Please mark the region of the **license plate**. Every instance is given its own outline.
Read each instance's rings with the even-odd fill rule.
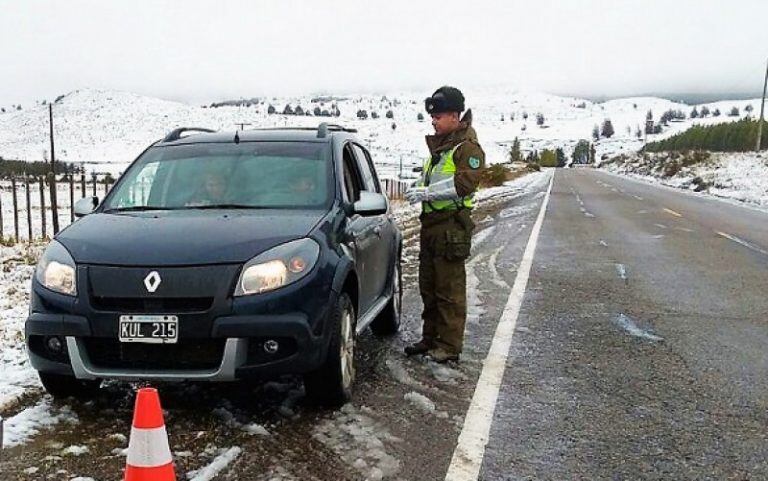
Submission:
[[[176,343],[178,339],[178,316],[122,315],[119,320],[119,341],[129,343]]]

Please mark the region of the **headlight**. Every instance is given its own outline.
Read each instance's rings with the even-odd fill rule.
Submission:
[[[63,294],[73,296],[77,296],[76,279],[76,269],[74,260],[64,246],[56,241],[52,241],[46,249],[43,255],[37,265],[35,275],[39,283],[50,290]]]
[[[314,240],[306,238],[289,242],[273,248],[257,256],[246,263],[238,281],[234,295],[239,296],[255,294],[271,291],[295,282],[304,277],[310,272],[318,260],[320,247]]]

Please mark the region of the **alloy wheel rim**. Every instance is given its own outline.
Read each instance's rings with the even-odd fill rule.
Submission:
[[[399,316],[401,312],[401,296],[400,273],[400,266],[396,264],[395,271],[395,277],[393,281],[393,304],[396,316]]]
[[[354,336],[352,322],[352,316],[348,308],[344,313],[341,320],[341,340],[340,353],[342,382],[345,389],[348,389],[351,385],[355,375],[354,360]]]

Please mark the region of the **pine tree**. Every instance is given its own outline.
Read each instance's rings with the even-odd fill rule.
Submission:
[[[739,109],[738,108],[734,106],[731,110],[729,114],[729,116],[734,117],[736,117],[740,115]]]
[[[536,116],[536,121],[537,125],[541,126],[544,125],[545,121],[545,118],[543,114],[541,113],[537,113]]]
[[[276,108],[272,105],[270,104],[268,108],[267,113],[271,115],[276,113]]]
[[[514,140],[509,153],[509,158],[511,162],[518,162],[522,160],[522,156],[520,148],[520,144],[519,140],[516,136]]]
[[[424,121],[424,116],[420,111],[417,116],[417,119],[419,122]]]
[[[615,132],[612,123],[610,119],[606,118],[604,122],[600,133],[603,137],[608,138],[612,137],[613,136]]]
[[[712,114],[715,117],[719,117],[721,114],[721,110],[720,112],[719,108],[715,108],[715,109]]]
[[[703,106],[701,110],[701,117],[707,117],[710,115],[710,111],[708,107],[707,106]]]
[[[286,115],[293,115],[294,113],[294,111],[292,107],[288,104],[284,107],[283,114]]]
[[[566,156],[563,149],[559,147],[555,149],[556,162],[557,162],[556,166],[559,167],[565,167],[566,163]]]
[[[592,138],[596,141],[600,139],[600,129],[598,125],[596,125],[593,127],[592,134]]]
[[[386,115],[386,118],[391,119],[395,118],[394,117],[394,114],[392,110],[388,110],[385,115]]]
[[[753,106],[750,104],[748,104],[744,109],[746,112],[751,113],[753,110]]]
[[[321,116],[322,112],[321,108],[319,106],[315,106],[317,107],[314,107],[313,112],[315,116]]]
[[[572,159],[574,164],[585,164],[589,163],[590,151],[591,144],[587,140],[581,139],[576,145],[572,154]]]
[[[696,107],[694,105],[694,107],[690,114],[690,118],[694,119],[699,117],[699,113]]]

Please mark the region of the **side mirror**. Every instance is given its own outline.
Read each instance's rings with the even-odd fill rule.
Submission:
[[[87,215],[91,213],[95,210],[98,205],[99,201],[98,197],[92,196],[82,198],[75,203],[74,208],[74,215],[79,218]]]
[[[371,216],[385,214],[387,211],[388,206],[386,197],[382,194],[364,191],[361,191],[359,201],[355,202],[353,208],[355,213],[364,216]]]

